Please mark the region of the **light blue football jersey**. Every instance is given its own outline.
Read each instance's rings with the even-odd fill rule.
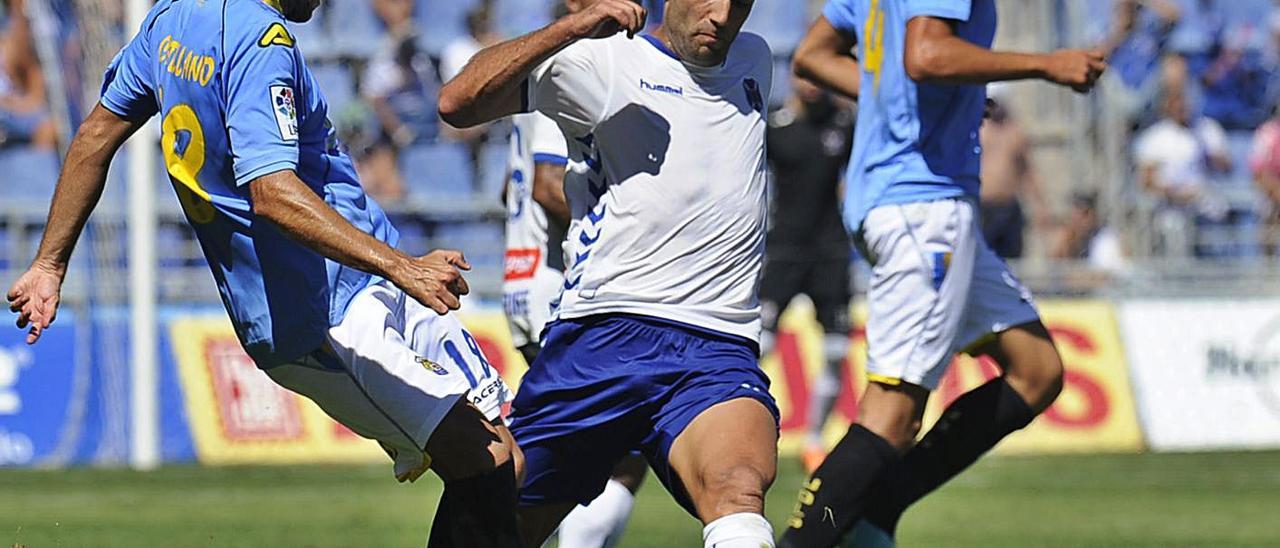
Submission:
[[[327,328],[340,322],[352,297],[377,279],[333,262],[293,241],[253,214],[248,183],[261,176],[292,169],[313,191],[359,229],[395,247],[399,236],[381,208],[362,190],[349,157],[343,151],[327,118],[327,105],[281,15],[267,0],[161,0],[149,12],[138,35],[115,57],[105,75],[101,104],[112,112],[131,119],[144,119],[159,113],[162,119],[162,150],[170,178],[206,256],[235,329],[248,354],[263,368],[289,362],[323,345]]]
[[[985,86],[917,83],[907,75],[904,63],[906,24],[913,17],[930,16],[953,20],[958,37],[988,49],[994,38],[996,19],[995,0],[828,0],[823,15],[837,30],[857,38],[857,54],[862,73],[855,139],[847,173],[845,205],[846,225],[856,232],[869,211],[876,206],[978,195],[981,148],[978,134],[985,107]]]

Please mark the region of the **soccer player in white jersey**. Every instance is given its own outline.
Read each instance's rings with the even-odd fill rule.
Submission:
[[[568,204],[564,195],[565,176],[569,170],[565,137],[554,121],[542,114],[533,112],[513,116],[506,195],[507,217],[506,233],[507,245],[504,290],[505,310],[513,342],[528,364],[533,364],[540,349],[541,334],[563,285],[565,268],[563,246],[570,219]],[[576,507],[565,517],[556,533],[559,545],[568,548],[599,548],[617,545],[633,510],[635,496],[645,477],[647,466],[642,456],[633,454],[623,459],[615,468],[603,492],[588,504]],[[556,7],[556,18],[581,11],[596,0],[568,0]]]
[[[1068,49],[1045,55],[991,51],[996,27],[996,0],[830,0],[796,52],[796,72],[859,100],[858,121],[846,181],[845,222],[873,269],[868,292],[868,385],[860,404],[859,419],[807,483],[779,546],[799,548],[833,547],[866,514],[851,541],[858,546],[892,544],[892,533],[904,509],[959,473],[1007,435],[1025,426],[1055,400],[1062,387],[1064,365],[1026,290],[983,240],[977,212],[981,150],[979,138],[988,82],[1036,78],[1088,92],[1107,66],[1100,53]],[[960,397],[947,408],[939,422],[916,444],[925,404],[956,352],[990,355],[1005,373]]]
[[[573,506],[592,500],[605,486],[612,466],[638,447],[676,500],[705,524],[704,544],[723,548],[772,546],[772,528],[762,515],[764,494],[776,474],[777,410],[758,362],[760,313],[757,291],[763,256],[766,211],[765,112],[772,71],[770,50],[761,37],[738,33],[753,5],[748,0],[669,0],[662,25],[650,35],[634,37],[644,27],[645,9],[628,0],[604,0],[528,35],[481,51],[461,74],[441,90],[440,113],[452,125],[469,126],[525,110],[536,110],[555,120],[569,139],[570,159],[586,167],[581,177],[570,176],[565,187],[573,219],[568,241],[569,271],[540,355],[525,378],[512,408],[512,430],[525,453],[527,474],[521,493],[521,530],[527,545],[539,545]]]
[[[504,290],[504,306],[513,343],[528,363],[532,363],[539,350],[540,334],[550,315],[551,304],[559,294],[564,280],[564,258],[562,246],[569,221],[569,211],[563,190],[568,155],[564,136],[552,120],[538,113],[514,115],[510,146],[505,203],[507,209]]]
[[[540,350],[540,336],[564,282],[563,244],[569,223],[569,212],[563,189],[568,163],[565,139],[555,122],[538,112],[513,115],[506,197],[507,216],[506,231],[507,245],[504,290],[504,304],[513,343],[529,364],[533,364]],[[618,464],[603,493],[589,504],[575,508],[563,521],[556,534],[560,546],[567,548],[598,548],[617,545],[630,516],[636,492],[644,479],[647,466],[642,457],[631,455]]]

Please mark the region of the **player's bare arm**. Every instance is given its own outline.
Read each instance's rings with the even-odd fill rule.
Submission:
[[[1071,88],[1080,93],[1088,92],[1108,66],[1101,51],[1066,49],[1043,54],[992,51],[969,42],[955,35],[952,24],[943,18],[920,16],[911,19],[907,24],[904,61],[907,73],[914,81],[923,81],[968,84],[982,84],[999,81],[1030,79],[1040,79]]]
[[[532,199],[546,211],[549,220],[564,229],[568,227],[571,216],[563,188],[566,171],[564,166],[547,163],[537,163],[535,167],[535,173],[532,191]]]
[[[18,314],[17,328],[30,328],[26,342],[33,345],[55,319],[60,298],[60,290],[72,252],[87,220],[102,195],[111,160],[126,140],[142,126],[144,121],[134,121],[123,118],[98,105],[81,125],[71,144],[55,192],[43,237],[33,264],[14,284],[7,294],[10,310]]]
[[[647,10],[630,0],[601,0],[585,10],[566,16],[539,30],[521,37],[484,49],[475,56],[461,73],[441,89],[438,108],[443,120],[456,127],[469,127],[518,113],[522,106],[522,84],[537,66],[565,47],[580,39],[603,38],[623,32],[633,36],[644,28]]]
[[[794,56],[793,71],[796,75],[819,84],[846,97],[856,99],[859,92],[861,71],[852,51],[856,44],[856,38],[835,28],[824,16],[820,16],[811,27],[797,48]]]
[[[422,257],[410,257],[355,227],[325,202],[289,169],[266,175],[252,181],[249,186],[255,215],[270,222],[290,237],[324,256],[347,266],[386,278],[416,300],[440,314],[460,308],[460,296],[468,293],[470,289],[458,269],[469,270],[470,266],[459,251],[436,251]]]

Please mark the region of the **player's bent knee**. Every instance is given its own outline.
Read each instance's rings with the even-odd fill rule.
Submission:
[[[445,481],[459,480],[487,474],[513,460],[513,444],[505,439],[497,427],[489,423],[480,411],[461,399],[435,429],[425,449],[432,459],[432,469]]]
[[[1050,353],[1043,353],[1032,360],[1009,369],[1006,377],[1008,381],[1037,413],[1043,412],[1054,402],[1063,390],[1065,369],[1061,359],[1055,351]]]
[[[709,522],[723,516],[738,513],[763,513],[765,494],[775,480],[776,470],[766,470],[759,466],[742,464],[708,472],[702,476],[702,502],[700,512],[704,521]]]

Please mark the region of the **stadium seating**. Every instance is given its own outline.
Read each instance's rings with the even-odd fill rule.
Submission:
[[[792,2],[757,2],[750,17],[745,25],[743,30],[761,35],[768,41],[775,56],[789,57],[803,36],[811,21],[807,10],[798,7]]]
[[[355,79],[350,68],[346,65],[338,63],[313,63],[310,68],[321,90],[329,105],[330,119],[335,118],[356,100]]]
[[[482,166],[483,177],[478,190],[481,199],[490,198],[497,199],[501,194],[505,185],[510,153],[509,148],[504,140],[500,142],[487,145],[482,150],[480,161]]]
[[[515,36],[526,33],[541,27],[550,22],[555,2],[546,0],[497,0],[494,4],[494,12],[495,30],[504,36]]]
[[[17,205],[21,208],[29,206],[32,211],[46,212],[55,187],[60,164],[57,153],[51,150],[39,150],[23,146],[17,146],[0,149],[0,173],[6,174],[5,182],[0,183],[0,203]]]
[[[469,198],[473,191],[474,167],[468,152],[462,145],[454,143],[438,143],[412,146],[401,151],[399,161],[406,187],[411,199],[429,201],[444,198]]]
[[[505,240],[504,225],[499,221],[473,221],[460,223],[443,223],[438,225],[433,233],[432,248],[456,249],[463,251],[473,268],[467,276],[473,286],[480,287],[499,287],[503,276],[503,261],[506,246],[502,244]]]
[[[324,4],[328,7],[324,17],[327,24],[327,32],[333,46],[340,54],[366,58],[376,53],[383,43],[385,28],[371,8],[368,0],[332,0]]]
[[[417,0],[414,17],[421,33],[423,47],[429,52],[438,53],[444,49],[446,45],[454,39],[467,34],[466,23],[466,14],[480,3],[476,0]]]

